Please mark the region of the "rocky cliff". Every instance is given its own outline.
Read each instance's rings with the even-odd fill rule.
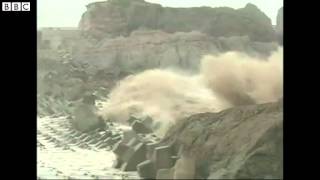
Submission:
[[[225,7],[214,8],[206,7],[184,8],[175,8],[163,7],[158,4],[149,3],[142,0],[108,0],[108,1],[92,3],[87,6],[87,10],[82,16],[79,27],[84,35],[99,39],[106,37],[127,36],[133,31],[140,29],[144,29],[161,30],[168,33],[198,31],[211,36],[248,36],[252,41],[257,41],[269,42],[275,40],[275,33],[272,27],[271,20],[253,4],[247,4],[244,8],[236,9]]]
[[[214,54],[234,50],[249,53],[247,54],[264,56],[269,55],[269,53],[277,48],[277,44],[272,42],[268,43],[250,41],[249,36],[215,37],[199,32],[184,32],[168,33],[161,31],[150,31],[141,30],[132,32],[130,36],[126,37],[107,38],[100,41],[97,45],[90,47],[77,48],[74,59],[78,62],[87,64],[91,67],[91,71],[97,71],[103,69],[112,69],[113,72],[117,74],[121,71],[126,72],[138,72],[146,69],[155,68],[178,68],[197,72],[201,57],[208,54]]]
[[[42,30],[39,34],[39,41],[56,42],[58,37],[58,42],[64,42],[70,38],[70,43],[62,43],[57,50],[49,45],[48,49],[39,46],[38,53],[39,64],[38,82],[44,82],[46,88],[40,88],[43,84],[39,83],[38,89],[46,89],[50,91],[58,91],[60,95],[60,88],[54,88],[55,83],[66,87],[71,91],[62,90],[63,94],[67,93],[73,96],[93,87],[105,87],[109,89],[113,86],[113,82],[133,73],[154,68],[171,68],[194,72],[198,72],[200,61],[203,55],[220,53],[228,51],[239,51],[247,53],[253,56],[267,56],[272,51],[277,49],[277,42],[260,42],[267,39],[272,40],[275,33],[271,26],[271,21],[256,6],[249,4],[245,7],[237,10],[225,7],[217,8],[202,7],[196,8],[169,8],[139,0],[109,0],[109,1],[93,3],[88,5],[87,10],[83,15],[80,22],[80,33],[60,33],[56,30],[49,30],[49,34]],[[53,75],[45,75],[50,71],[54,71]],[[57,79],[54,84],[49,79]],[[57,60],[62,62],[54,62],[50,60]]]

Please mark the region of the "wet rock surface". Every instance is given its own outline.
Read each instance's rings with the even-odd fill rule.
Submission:
[[[182,161],[179,166],[177,162],[174,167],[174,171],[183,171],[183,169],[193,169],[190,165],[194,164],[194,175],[182,173],[181,177],[186,178],[232,179],[244,179],[251,178],[262,179],[271,177],[275,179],[283,178],[283,138],[282,134],[283,116],[282,103],[281,102],[231,108],[218,113],[205,113],[192,115],[183,122],[178,124],[168,132],[167,136],[162,140],[161,144],[166,144],[174,142],[175,147],[184,147],[181,158],[177,161]]]
[[[203,113],[193,115],[177,124],[167,133],[166,137],[152,141],[142,141],[147,134],[136,134],[136,136],[128,136],[130,140],[125,140],[118,143],[114,150],[118,160],[117,167],[123,170],[137,170],[140,176],[145,179],[230,179],[247,179],[253,178],[260,179],[271,178],[278,179],[283,177],[283,159],[282,155],[283,151],[282,122],[282,99],[278,102],[272,103],[231,108],[218,113]]]

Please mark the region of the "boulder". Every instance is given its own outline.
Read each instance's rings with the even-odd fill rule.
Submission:
[[[133,122],[132,125],[131,124],[133,130],[138,134],[145,134],[152,133],[152,130],[147,127],[141,122],[136,120],[136,121]]]
[[[74,118],[70,120],[71,123],[74,128],[82,132],[88,132],[96,129],[101,127],[105,125],[103,121],[97,117],[97,116],[95,113],[95,108],[93,105],[85,104],[82,103],[76,107],[73,113],[74,114]]]
[[[139,174],[140,177],[147,179],[154,179],[155,177],[156,172],[155,170],[154,163],[152,161],[148,160],[147,160],[137,165],[137,170]]]
[[[153,158],[154,163],[155,161],[155,167],[158,169],[164,169],[171,168],[174,164],[174,162],[172,158],[172,148],[169,146],[162,146],[155,148]]]
[[[146,144],[140,143],[136,145],[133,148],[129,148],[126,152],[122,158],[123,163],[124,162],[121,166],[121,170],[126,171],[136,171],[137,169],[137,165],[142,162],[146,160],[145,153],[146,155],[146,149],[145,145]]]

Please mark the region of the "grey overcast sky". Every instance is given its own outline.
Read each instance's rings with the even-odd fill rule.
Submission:
[[[37,21],[38,27],[77,27],[82,14],[86,11],[86,5],[91,2],[104,1],[102,0],[38,0],[37,3],[38,4],[37,11],[38,16]],[[249,2],[256,5],[262,11],[271,19],[273,24],[277,23],[276,22],[276,18],[278,9],[283,6],[283,0],[144,0],[146,1],[161,4],[162,6],[173,7],[194,7],[203,6],[218,7],[225,6],[235,8],[240,8],[245,6]]]

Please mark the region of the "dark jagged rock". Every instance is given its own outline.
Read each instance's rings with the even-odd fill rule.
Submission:
[[[129,147],[125,144],[121,142],[118,143],[114,146],[113,151],[116,155],[121,156],[127,151]]]
[[[126,171],[135,171],[138,164],[144,161],[145,159],[146,150],[145,148],[145,144],[141,143],[140,143],[136,145],[131,150],[131,148],[123,155],[122,159],[124,162],[121,166],[121,170]]]
[[[117,156],[117,160],[116,167],[120,167],[121,170],[126,171],[135,171],[137,167],[138,164],[146,160],[146,155],[145,157],[146,152],[146,148],[145,144],[141,143],[138,142],[138,143],[134,145],[129,145],[131,144],[126,145],[120,142],[120,143],[115,146],[113,150],[113,151]]]
[[[155,147],[153,158],[154,163],[155,161],[155,165],[156,169],[164,169],[171,168],[174,164],[174,162],[172,158],[171,158],[173,153],[172,152],[172,148],[169,146],[161,146],[156,148]]]
[[[151,142],[155,145],[158,140],[156,136],[152,136],[152,131],[148,129],[148,134],[138,134],[138,132],[141,133],[141,130],[135,130],[137,131],[132,130],[126,131],[123,134],[122,140],[114,146],[113,151],[117,157],[117,161],[114,166],[119,168],[124,171],[134,171],[138,169],[143,177],[149,177],[151,176],[155,177],[155,172],[154,165],[153,161],[152,164],[145,162],[149,156],[150,157],[152,156],[147,154],[150,153]],[[133,128],[137,122],[141,123],[140,125],[144,125],[138,120],[140,119],[134,118],[134,122],[131,124]],[[149,170],[154,168],[154,172],[152,174]]]
[[[143,123],[136,120],[136,121],[133,122],[131,126],[132,126],[132,129],[138,134],[147,134],[152,132],[152,130],[145,126]]]
[[[154,166],[154,163],[152,161],[148,160],[147,160],[137,165],[137,169],[139,173],[139,176],[146,179],[153,179],[155,178],[156,170]]]

